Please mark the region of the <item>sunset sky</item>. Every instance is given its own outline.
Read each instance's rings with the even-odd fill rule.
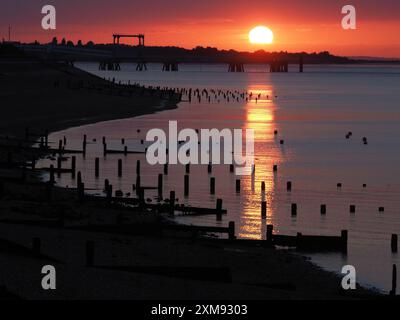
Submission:
[[[327,0],[279,0],[275,1],[261,0],[205,0],[199,1],[177,0],[148,0],[144,1],[130,0],[28,0],[1,0],[0,21],[0,38],[8,38],[8,25],[12,24],[12,39],[20,41],[50,41],[55,35],[59,38],[65,37],[75,42],[80,38],[84,43],[91,39],[95,42],[112,42],[112,33],[144,33],[146,37],[146,45],[178,46],[192,48],[199,45],[216,47],[220,49],[231,49],[251,51],[262,49],[269,51],[322,51],[327,50],[334,54],[352,56],[367,56],[400,57],[400,0],[355,0],[349,1]],[[250,44],[248,40],[248,31],[259,24],[267,26],[274,32],[274,43],[269,45],[260,45]],[[46,31],[41,28],[41,7],[46,4],[53,4],[57,10],[57,31]],[[341,25],[341,7],[347,4],[353,4],[357,10],[357,30],[342,30]]]

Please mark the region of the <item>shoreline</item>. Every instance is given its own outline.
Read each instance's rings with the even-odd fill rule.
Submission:
[[[92,218],[113,219],[120,215],[133,214],[103,204],[95,205],[78,203],[71,189],[55,188],[52,203],[43,201],[42,186],[28,187],[24,184],[11,184],[5,186],[7,199],[3,203],[3,216],[22,221],[23,225],[0,223],[3,235],[7,240],[29,248],[31,238],[38,234],[42,236],[43,250],[48,256],[41,258],[55,257],[61,261],[67,261],[72,264],[57,265],[65,274],[66,279],[81,288],[81,292],[69,287],[54,298],[135,298],[170,298],[172,294],[177,299],[196,299],[208,297],[235,299],[246,295],[255,299],[353,299],[376,296],[376,292],[359,288],[356,294],[346,293],[339,289],[340,281],[338,275],[322,269],[304,258],[295,256],[289,251],[282,252],[273,248],[245,247],[239,244],[218,242],[211,239],[194,239],[171,237],[158,237],[132,234],[127,241],[125,235],[118,233],[104,234],[98,231],[81,231],[62,226],[46,231],[41,226],[30,226],[26,224],[27,218],[47,221],[50,217],[74,222],[81,215],[87,215],[90,223]],[[99,109],[91,110],[78,108],[98,93],[79,87],[80,77],[72,76],[79,88],[65,87],[71,75],[61,79],[59,73],[49,68],[44,71],[53,75],[38,81],[31,87],[36,70],[30,74],[26,70],[20,70],[29,81],[21,81],[21,75],[12,74],[11,68],[5,74],[18,82],[9,81],[6,91],[19,86],[22,92],[6,96],[5,106],[13,100],[16,109],[28,111],[21,125],[21,118],[15,119],[4,117],[0,122],[1,129],[12,135],[21,136],[27,121],[33,130],[48,130],[53,132],[81,125],[132,117],[164,110],[151,105],[158,99],[154,96],[138,96],[130,101],[135,107],[134,113],[128,98],[114,95],[100,95]],[[32,254],[4,255],[0,252],[3,274],[9,274],[17,264],[20,278],[10,277],[3,280],[5,286],[22,297],[45,299],[51,295],[25,285],[17,287],[36,275],[28,266],[40,264]],[[116,257],[108,269],[104,266],[92,268],[82,267],[81,259],[71,258],[68,254],[70,241],[81,251],[87,238],[96,238],[99,242],[100,251],[106,255],[108,244],[113,242]],[[130,218],[135,220],[141,229],[144,224],[151,227],[161,219],[156,213],[138,213],[138,217]],[[51,110],[52,103],[65,99],[69,104],[63,102],[60,107],[77,105],[60,116],[58,111]],[[76,272],[81,272],[92,286],[98,286],[95,292],[83,286],[75,276]],[[25,107],[34,96],[43,104],[33,114]],[[137,269],[118,271],[117,266],[138,264],[149,269],[144,272]],[[206,268],[211,268],[223,278],[229,273],[228,281],[211,278]],[[124,297],[118,291],[118,285],[126,287],[125,281],[133,285]],[[61,235],[68,240],[67,248],[62,248],[55,234]],[[93,115],[101,110],[108,110],[111,100],[114,108],[99,116]],[[170,275],[160,270],[157,266],[171,266]],[[99,78],[84,75],[86,81],[104,81]],[[110,263],[109,258],[99,255],[100,263]],[[116,284],[117,288],[108,292],[98,292]],[[133,253],[123,256],[133,247],[142,254]],[[147,281],[136,287],[140,277],[145,277]],[[108,279],[104,285],[96,283],[104,277]],[[199,282],[199,274],[204,273],[205,280]],[[47,116],[32,117],[43,111]],[[171,293],[171,286],[177,287],[176,293]],[[166,109],[175,107],[169,104]],[[47,99],[40,98],[43,93]],[[181,277],[186,272],[187,278]],[[67,67],[66,72],[73,70]]]

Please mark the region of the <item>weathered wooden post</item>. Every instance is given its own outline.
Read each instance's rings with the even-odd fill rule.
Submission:
[[[234,221],[230,221],[228,227],[228,232],[229,240],[234,240],[236,239],[235,232],[235,223]]]
[[[112,197],[113,187],[111,184],[108,184],[106,191],[106,197],[108,201],[111,201]]]
[[[297,205],[296,203],[292,203],[291,206],[291,214],[292,216],[296,216],[297,214]]]
[[[145,203],[145,189],[141,187],[139,189],[139,196],[138,194],[139,200],[139,204],[141,208],[143,208]]]
[[[241,181],[242,180],[238,179],[236,181],[236,193],[240,193],[241,189]]]
[[[97,156],[95,159],[95,177],[98,178],[99,176],[99,159]]]
[[[80,171],[78,171],[77,178],[77,187],[79,187],[79,184],[82,183],[82,176]]]
[[[320,210],[321,215],[325,215],[327,211],[327,209],[326,204],[322,204]]]
[[[118,177],[122,177],[122,159],[118,159]]]
[[[50,165],[50,175],[49,182],[50,184],[54,184],[55,182],[54,170],[54,166],[52,165]]]
[[[392,296],[396,296],[397,284],[397,267],[394,263],[393,265],[392,270],[392,288],[390,292],[391,297]]]
[[[32,251],[34,255],[39,256],[41,253],[41,239],[38,237],[34,237],[32,240]]]
[[[266,238],[268,244],[272,244],[273,240],[273,225],[267,225],[267,229]]]
[[[136,178],[136,194],[139,196],[140,191],[141,187],[141,179],[140,175],[137,175]]]
[[[86,266],[88,267],[92,267],[94,264],[95,246],[93,241],[87,241],[86,244]]]
[[[341,233],[341,238],[342,250],[345,252],[347,252],[348,234],[348,230],[342,230]]]
[[[163,174],[159,174],[158,177],[158,196],[161,200],[163,196]]]
[[[59,156],[57,159],[57,175],[59,178],[61,174],[62,164],[62,158]]]
[[[210,180],[210,194],[214,195],[215,193],[215,177],[211,177]]]
[[[216,206],[216,217],[217,221],[221,221],[222,219],[222,206],[223,200],[221,199],[217,199]]]
[[[184,195],[185,197],[189,196],[189,175],[185,175],[184,178]]]
[[[168,175],[168,163],[165,163],[164,166],[164,170],[163,168],[164,175]]]
[[[261,204],[261,215],[262,219],[265,219],[267,215],[267,203],[266,201],[262,201]]]
[[[86,141],[84,139],[82,146],[82,153],[85,158],[86,153],[86,149],[87,145]]]
[[[76,156],[72,156],[71,159],[71,170],[72,178],[75,178],[76,172]]]
[[[392,234],[391,239],[391,249],[393,253],[399,252],[398,251],[398,235],[396,234]]]
[[[136,166],[136,174],[139,175],[140,175],[141,164],[139,159],[138,161],[137,159]]]
[[[78,186],[78,198],[80,202],[83,202],[84,198],[84,190],[85,186],[84,183],[81,182]]]
[[[175,191],[170,191],[170,215],[174,216],[175,202]]]

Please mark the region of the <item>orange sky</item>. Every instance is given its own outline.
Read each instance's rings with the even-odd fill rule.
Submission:
[[[341,25],[341,7],[349,2],[334,0],[309,0],[305,1],[287,0],[272,1],[264,0],[212,0],[202,0],[201,3],[185,0],[150,0],[146,1],[128,0],[89,0],[49,1],[57,8],[57,31],[43,31],[40,26],[42,5],[47,4],[40,0],[31,0],[27,3],[19,0],[2,0],[2,9],[0,13],[0,36],[7,38],[8,23],[13,25],[12,33],[14,40],[29,41],[49,41],[53,36],[62,37],[76,41],[80,39],[86,42],[90,40],[97,42],[110,42],[112,32],[133,33],[146,33],[146,45],[171,45],[191,48],[198,45],[217,47],[221,49],[281,51],[322,51],[327,50],[335,54],[353,56],[367,56],[400,57],[400,0],[353,0],[352,4],[357,8],[357,30],[342,30]],[[258,25],[265,25],[273,30],[276,39],[272,45],[256,45],[248,43],[248,33],[251,28]]]

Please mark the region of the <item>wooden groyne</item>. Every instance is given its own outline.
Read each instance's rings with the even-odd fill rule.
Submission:
[[[267,230],[266,241],[271,244],[279,246],[292,247],[296,247],[297,250],[308,251],[340,251],[345,252],[347,251],[348,231],[343,229],[340,236],[324,236],[304,235],[298,232],[296,236],[283,235],[277,234],[273,234],[273,225],[268,225]]]

